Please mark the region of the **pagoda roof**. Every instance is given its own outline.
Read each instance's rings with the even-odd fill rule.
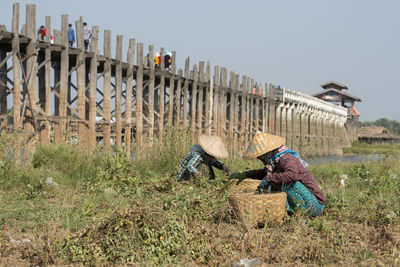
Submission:
[[[348,87],[347,86],[337,82],[333,81],[329,81],[329,82],[324,83],[320,85],[321,87],[325,89],[330,88],[327,86],[331,85],[335,85],[340,88],[343,89],[348,89]]]
[[[314,97],[320,98],[318,97],[321,96],[326,93],[332,91],[342,95],[355,101],[361,102],[361,99],[357,97],[347,93],[345,93],[342,91],[335,89],[330,88],[332,89],[325,89],[325,90],[312,95]]]

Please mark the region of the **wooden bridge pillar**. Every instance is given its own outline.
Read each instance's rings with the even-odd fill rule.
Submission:
[[[213,80],[214,84],[213,89],[213,113],[212,117],[213,119],[212,126],[212,130],[213,134],[218,134],[219,131],[218,130],[219,125],[218,124],[218,117],[219,104],[218,106],[219,100],[219,86],[218,86],[220,74],[219,71],[219,66],[215,66],[214,69],[214,76]]]
[[[135,45],[136,39],[130,39],[129,44],[127,58],[128,67],[127,71],[126,84],[126,91],[125,114],[125,137],[126,151],[128,159],[132,158],[131,157],[131,145],[132,139],[131,141],[132,132],[131,134],[132,128],[132,102],[133,88],[132,90],[133,82],[133,69],[135,50]]]
[[[244,74],[242,77],[241,89],[240,100],[240,129],[239,139],[240,137],[239,144],[239,149],[240,153],[243,153],[244,149],[248,149],[244,147],[245,139],[245,124],[246,118],[245,120],[246,114],[246,88],[247,78]]]
[[[117,149],[121,148],[122,144],[122,46],[123,36],[121,35],[117,35],[117,39],[116,56],[117,61],[115,75],[115,111],[116,121],[115,125],[116,139],[116,145]]]
[[[36,129],[36,113],[37,109],[36,104],[36,100],[37,92],[36,94],[37,84],[36,76],[37,68],[37,63],[36,40],[36,6],[31,4],[26,4],[26,21],[27,37],[31,39],[26,49],[26,53],[29,57],[26,61],[26,66],[24,76],[25,83],[27,88],[26,94],[25,96],[27,100],[27,107],[25,114],[24,129],[30,133],[34,133]]]
[[[183,70],[181,69],[178,70],[176,94],[175,101],[175,121],[174,119],[175,125],[176,125],[180,126],[182,121],[181,119],[182,99],[182,82]]]
[[[205,77],[205,85],[206,83],[205,92],[205,110],[204,115],[205,117],[204,122],[205,132],[208,134],[212,133],[211,132],[211,128],[210,117],[212,113],[212,111],[210,105],[212,101],[211,101],[213,96],[211,95],[210,80],[210,74],[211,70],[210,69],[210,65],[209,60],[207,63]]]
[[[290,103],[286,108],[287,112],[286,121],[287,121],[286,126],[287,131],[286,132],[286,145],[290,148],[294,147],[293,146],[293,107]]]
[[[204,103],[204,91],[205,87],[203,85],[199,87],[198,98],[197,117],[197,121],[198,135],[201,135],[203,132],[203,121],[204,115],[203,117]],[[205,83],[204,68],[204,62],[202,61],[200,61],[199,66],[199,80],[201,84]]]
[[[104,54],[105,60],[104,64],[103,93],[103,116],[105,121],[103,127],[103,141],[104,149],[106,150],[110,149],[111,129],[111,31],[107,30],[104,30]]]
[[[189,83],[188,81],[190,76],[189,72],[190,60],[190,59],[188,56],[185,61],[184,77],[183,88],[182,92],[183,90],[182,117],[182,122],[185,129],[187,129],[189,125],[188,120],[188,101],[189,95],[188,97],[189,91],[189,87],[188,89]]]
[[[7,94],[8,96],[7,87],[7,72],[6,74],[7,68],[7,62],[4,62],[3,66],[0,67],[0,113],[2,117],[0,126],[2,131],[7,125],[8,118],[7,117]],[[7,52],[4,50],[0,50],[0,62],[1,62],[7,58]],[[6,30],[4,29],[0,29],[1,30]]]
[[[276,134],[276,111],[277,110],[276,105],[275,99],[276,95],[275,88],[272,84],[269,84],[269,95],[270,99],[269,104],[269,123],[268,130],[269,128],[269,133],[274,134]]]
[[[287,113],[288,107],[285,105],[283,105],[281,109],[281,121],[280,136],[284,137],[287,141],[287,130],[288,132],[287,125],[288,120]],[[289,119],[290,121],[292,120],[290,119]]]
[[[149,48],[149,52],[150,56],[148,63],[149,61],[149,70],[148,91],[148,126],[149,126],[148,130],[150,145],[154,144],[153,143],[154,133],[154,97],[155,83],[155,79],[154,75],[155,67],[153,58],[154,52],[154,46],[150,44]]]
[[[139,146],[141,145],[143,140],[142,136],[143,132],[143,44],[138,42],[137,47],[137,64],[138,66],[136,76],[136,142]]]
[[[89,87],[89,142],[91,149],[95,148],[97,143],[96,140],[96,100],[97,78],[97,68],[98,60],[97,62],[98,46],[98,26],[92,26],[92,35],[90,51],[91,51],[92,55],[90,59],[90,69],[89,76],[90,74]]]
[[[174,102],[176,102],[175,87],[175,79],[176,67],[175,58],[176,56],[175,52],[172,52],[172,61],[171,68],[170,72],[171,76],[169,80],[169,92],[168,99],[169,97],[168,110],[168,121],[167,123],[168,127],[172,127],[173,126],[174,118]]]
[[[191,101],[191,124],[192,140],[194,140],[197,135],[197,125],[196,120],[197,116],[196,115],[196,111],[198,112],[199,107],[201,104],[201,100],[197,98],[198,90],[198,74],[197,67],[195,64],[193,67],[193,82],[191,96],[192,94]]]
[[[164,143],[163,142],[164,129],[165,117],[165,74],[164,76],[165,68],[165,57],[164,59],[165,49],[163,48],[162,47],[160,53],[161,57],[160,68],[161,72],[160,77],[159,92],[159,107],[158,132],[158,136],[160,144]]]
[[[83,34],[83,23],[82,19],[75,22],[76,30],[76,34],[77,48],[80,49],[79,53],[77,56],[77,62],[82,62],[77,69],[77,90],[78,112],[79,117],[78,128],[78,140],[80,148],[86,148],[89,146],[88,135],[88,128],[85,122],[87,114],[86,111],[86,102],[87,104],[86,95],[86,63]]]
[[[235,156],[240,150],[239,124],[239,114],[240,110],[239,105],[239,81],[240,77],[237,73],[235,76],[234,87],[234,102],[230,104],[233,105],[233,133],[233,152]]]
[[[14,130],[19,131],[21,127],[20,113],[21,111],[20,107],[21,105],[21,82],[20,78],[21,74],[21,63],[18,54],[15,52],[19,50],[19,5],[20,4],[16,3],[13,6],[12,30],[13,34],[12,43],[13,57],[12,55],[13,69],[13,80],[14,84],[13,97],[13,114]],[[19,148],[16,149],[19,151]]]
[[[68,15],[62,15],[61,22],[62,31],[61,32],[61,44],[62,46],[60,64],[60,74],[59,97],[59,114],[60,118],[59,122],[59,126],[57,129],[57,136],[60,137],[60,143],[65,141],[66,135],[66,129],[67,107],[68,81],[69,65],[69,57],[68,50],[69,52],[68,37]]]

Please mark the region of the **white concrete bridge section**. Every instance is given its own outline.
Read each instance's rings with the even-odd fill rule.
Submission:
[[[276,124],[275,129],[277,134],[285,137],[287,145],[293,149],[302,151],[306,151],[313,154],[328,155],[338,154],[342,153],[342,148],[350,145],[350,140],[346,130],[347,110],[346,108],[329,103],[314,97],[291,90],[284,88],[276,94],[281,95],[281,103],[277,105],[276,112]]]

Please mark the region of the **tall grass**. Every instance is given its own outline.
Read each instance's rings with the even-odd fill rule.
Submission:
[[[281,224],[271,223],[260,229],[245,229],[235,219],[226,200],[232,187],[220,171],[216,171],[216,179],[211,181],[206,177],[200,176],[183,183],[177,182],[174,177],[178,165],[190,148],[197,140],[191,138],[191,133],[175,127],[165,135],[163,145],[155,140],[151,146],[134,147],[134,160],[130,161],[122,151],[115,153],[81,151],[75,145],[49,146],[38,147],[30,162],[21,167],[11,159],[5,162],[13,168],[1,168],[0,184],[0,259],[11,259],[19,263],[35,265],[65,265],[72,264],[99,265],[132,263],[136,265],[230,265],[239,259],[256,257],[269,264],[354,265],[396,265],[400,258],[400,202],[398,196],[400,192],[400,160],[395,157],[388,157],[376,162],[329,164],[310,167],[328,200],[323,215],[305,222],[302,217],[286,217]],[[233,172],[263,167],[258,161],[248,161],[235,157],[225,161]],[[29,238],[33,245],[21,245],[10,243],[9,234],[15,239]],[[337,186],[342,174],[347,174],[346,188]],[[55,187],[46,183],[45,179],[50,176],[60,185]]]

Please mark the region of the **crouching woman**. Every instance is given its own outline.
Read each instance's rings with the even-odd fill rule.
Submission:
[[[244,157],[248,159],[257,158],[264,164],[265,168],[257,170],[252,170],[241,173],[234,173],[228,177],[231,179],[235,178],[239,179],[238,183],[247,178],[260,179],[259,189],[265,191],[284,191],[287,195],[286,209],[290,215],[299,210],[302,214],[314,217],[321,215],[323,211],[325,200],[324,196],[313,175],[307,168],[307,164],[300,157],[297,152],[288,149],[285,145],[285,139],[282,137],[265,133],[257,133],[253,139]]]
[[[191,176],[201,175],[205,173],[200,169],[201,165],[209,169],[208,170],[210,179],[215,179],[215,174],[213,168],[214,167],[223,171],[227,177],[230,173],[229,167],[222,162],[216,158],[228,158],[229,154],[222,140],[219,136],[201,135],[199,138],[199,144],[195,144],[191,149],[185,157],[179,166],[180,170],[176,177],[178,181],[189,180]]]

